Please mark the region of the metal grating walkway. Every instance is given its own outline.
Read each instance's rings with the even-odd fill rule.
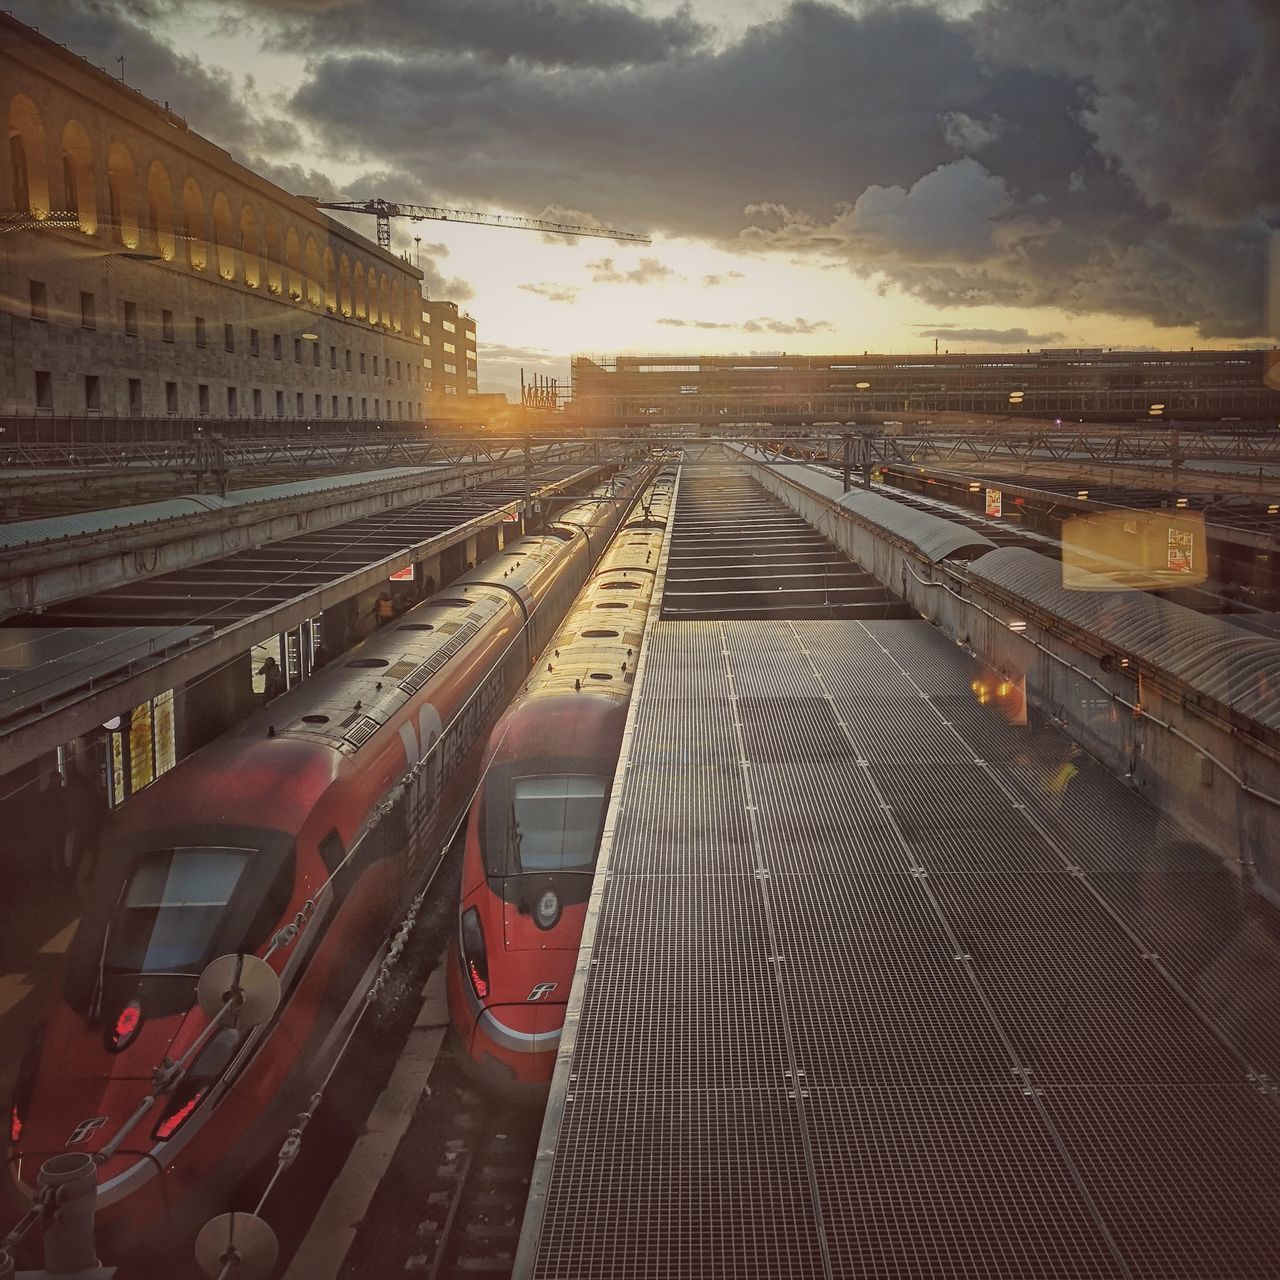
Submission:
[[[1066,740],[1042,723],[1013,727],[971,696],[977,666],[923,621],[661,621],[648,640],[624,781],[573,1004],[538,1170],[516,1275],[538,1277],[865,1277],[877,1280],[1082,1280],[1274,1280],[1280,1266],[1280,922],[1274,912],[1087,758],[1063,796],[1050,785],[1066,758]]]

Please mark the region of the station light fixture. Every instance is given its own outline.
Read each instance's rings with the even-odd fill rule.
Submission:
[[[866,381],[861,381],[855,384],[857,389],[861,391],[870,390],[871,384]]]
[[[968,485],[968,492],[980,492],[982,488],[981,482],[970,482]]]
[[[1189,499],[1185,497],[1176,498],[1175,507],[1181,509],[1187,508],[1189,501]]]
[[[1280,514],[1280,503],[1272,503],[1268,505],[1267,514],[1272,515]]]
[[[1011,619],[1007,624],[1009,630],[1016,633],[1020,633],[1025,632],[1027,625],[1026,620],[1016,619]]]
[[[1077,491],[1076,496],[1078,500],[1083,501],[1087,500],[1089,496],[1089,489],[1081,489]]]
[[[303,340],[319,341],[319,335],[313,332],[307,331],[309,332],[304,332],[300,335]]]

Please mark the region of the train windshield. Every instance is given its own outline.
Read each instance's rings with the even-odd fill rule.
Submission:
[[[524,871],[586,871],[593,866],[601,832],[609,778],[589,775],[546,775],[515,779],[512,808],[513,842],[519,867]]]
[[[177,848],[149,855],[137,864],[125,887],[105,945],[105,966],[109,971],[131,973],[198,973],[202,968],[219,924],[252,856],[249,850],[214,848]]]

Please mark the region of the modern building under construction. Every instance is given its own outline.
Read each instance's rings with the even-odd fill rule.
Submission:
[[[1140,352],[1097,348],[975,355],[675,356],[645,355],[604,358],[575,357],[572,363],[571,411],[586,421],[737,423],[764,422],[886,421],[901,415],[947,413],[1088,419],[1265,419],[1280,416],[1280,351],[1230,351]]]

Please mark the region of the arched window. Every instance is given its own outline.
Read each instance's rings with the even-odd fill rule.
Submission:
[[[379,322],[384,326],[389,326],[391,321],[390,308],[391,297],[389,277],[383,272],[380,281],[380,293]]]
[[[351,269],[349,260],[344,253],[339,260],[339,310],[342,315],[348,317],[352,316],[352,292]]]
[[[12,209],[17,212],[27,212],[43,218],[50,210],[47,152],[43,124],[38,110],[32,100],[24,94],[17,94],[11,102],[8,115],[9,151],[12,170]]]
[[[265,225],[265,245],[267,286],[270,293],[277,295],[281,294],[283,286],[281,268],[282,259],[279,226],[273,218],[267,217]]]
[[[112,145],[108,154],[107,171],[110,234],[117,244],[129,249],[136,249],[139,244],[138,201],[136,174],[132,155],[122,143],[117,142]]]
[[[294,301],[301,301],[303,296],[301,250],[299,238],[295,229],[291,225],[287,230],[285,240],[285,258],[288,276],[288,297]]]
[[[331,314],[336,314],[338,307],[338,296],[337,269],[334,255],[331,249],[326,245],[323,258],[324,272],[324,304],[327,311]]]
[[[366,318],[368,313],[366,291],[366,282],[364,268],[358,260],[354,267],[354,313],[357,318]]]
[[[233,280],[235,276],[235,253],[230,205],[224,193],[218,192],[214,198],[212,206],[213,239],[215,266],[219,277],[225,280]]]
[[[148,215],[151,232],[154,238],[156,251],[164,261],[173,261],[175,254],[175,240],[173,216],[173,198],[171,181],[167,169],[161,161],[155,159],[149,167],[147,185]]]
[[[308,302],[316,307],[321,304],[321,275],[320,262],[316,240],[309,234],[305,242],[303,262],[304,270],[304,293]]]
[[[183,236],[186,242],[188,262],[193,269],[203,271],[207,268],[207,234],[204,198],[200,187],[194,178],[187,178],[183,187]]]
[[[251,207],[245,205],[242,210],[240,221],[240,239],[244,278],[246,284],[250,287],[257,288],[261,285],[260,243],[257,219]]]
[[[392,283],[391,296],[391,324],[394,332],[402,332],[402,311],[401,288],[398,280]]]
[[[98,209],[92,147],[87,132],[78,121],[70,120],[64,128],[62,143],[62,162],[65,209],[74,216],[81,231],[89,235],[96,234],[98,227]]]

